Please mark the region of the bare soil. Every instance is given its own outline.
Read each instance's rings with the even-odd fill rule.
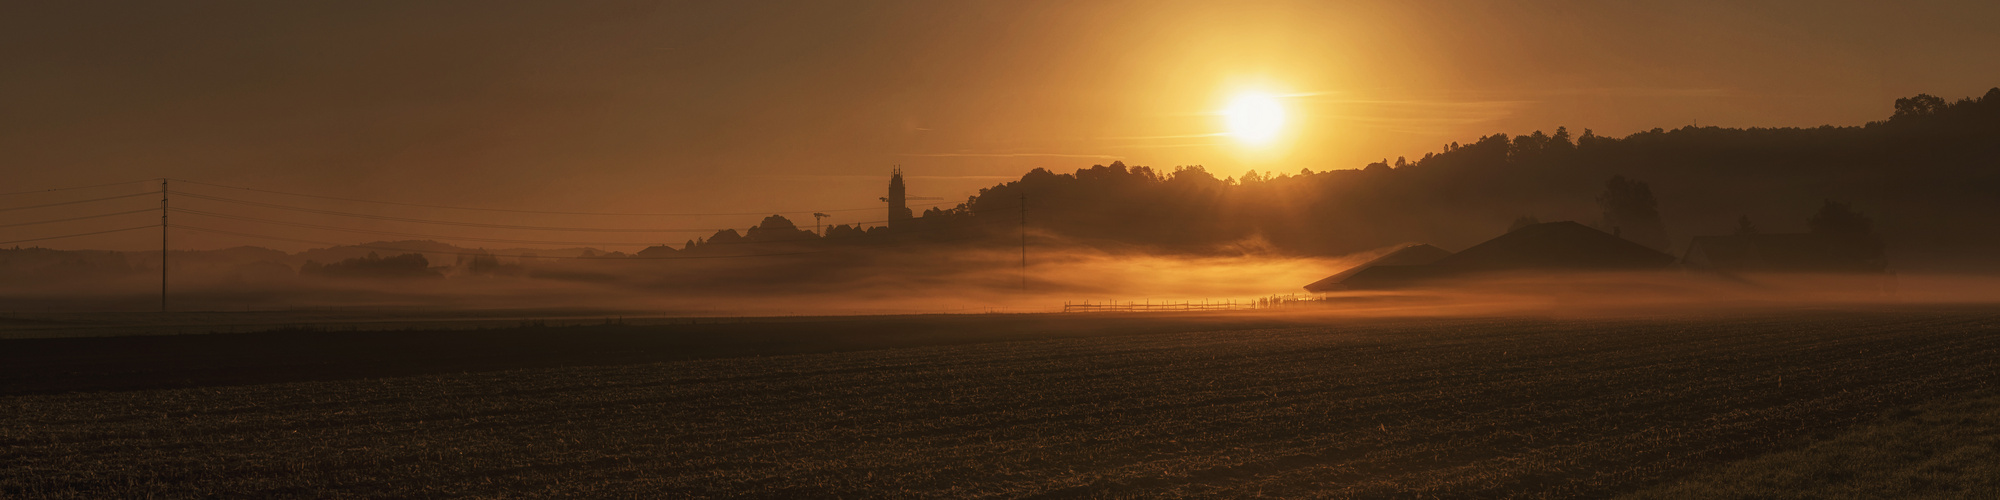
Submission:
[[[446,332],[313,333],[0,341],[8,396],[0,396],[0,496],[12,498],[422,496],[702,497],[959,496],[1233,496],[1598,498],[1658,486],[1746,458],[1796,449],[1914,407],[1989,391],[2000,368],[2000,309],[1912,308],[1617,318],[1231,318],[1220,320],[975,316],[816,320],[746,331],[607,326]]]

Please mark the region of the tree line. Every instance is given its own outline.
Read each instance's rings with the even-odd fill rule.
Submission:
[[[1039,239],[1177,253],[1265,252],[1295,255],[1338,255],[1416,241],[1463,249],[1529,221],[1576,220],[1660,250],[1680,249],[1692,236],[1732,234],[1749,225],[1779,232],[1803,232],[1832,209],[1869,219],[1888,246],[1916,256],[1976,255],[2000,250],[2000,231],[1986,221],[2000,206],[2000,87],[1979,97],[1950,101],[1926,94],[1896,100],[1886,119],[1857,126],[1798,128],[1685,127],[1612,137],[1563,127],[1522,135],[1492,134],[1467,143],[1450,143],[1416,158],[1385,159],[1357,168],[1258,172],[1225,177],[1199,164],[1158,169],[1115,162],[1063,173],[1037,167],[1016,180],[986,188],[956,207],[929,209],[899,229],[835,225],[817,234],[775,214],[743,233],[727,230],[674,247],[648,249],[654,256],[742,253],[773,245],[857,245],[1012,238],[1021,223],[1024,194],[1027,224]]]

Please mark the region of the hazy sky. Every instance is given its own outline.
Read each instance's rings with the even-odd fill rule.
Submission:
[[[893,164],[911,173],[910,193],[955,200],[1038,166],[1064,171],[1114,160],[1163,168],[1199,164],[1219,173],[1344,169],[1496,133],[1591,129],[1614,136],[1657,127],[1854,125],[1888,116],[1893,99],[1924,92],[1957,100],[2000,84],[2000,2],[956,2],[28,2],[0,3],[0,163],[9,191],[166,176],[234,185],[396,201],[554,210],[738,212],[873,207]],[[1226,136],[1217,110],[1245,90],[1281,95],[1288,120],[1277,143],[1249,148]],[[538,218],[533,223],[711,227],[748,226],[755,216],[613,221]],[[503,220],[490,215],[288,199],[302,205],[416,217]],[[146,236],[132,233],[47,243],[53,247],[146,248]],[[190,234],[190,248],[246,244],[293,248],[309,245]],[[356,242],[385,238],[273,228],[268,232]],[[874,212],[843,212],[834,223],[880,219]],[[37,237],[26,228],[0,236]]]

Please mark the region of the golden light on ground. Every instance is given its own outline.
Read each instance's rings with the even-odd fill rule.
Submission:
[[[1271,143],[1281,133],[1286,121],[1286,111],[1276,96],[1260,92],[1244,92],[1233,97],[1222,112],[1229,135],[1244,143],[1251,145],[1263,145]]]

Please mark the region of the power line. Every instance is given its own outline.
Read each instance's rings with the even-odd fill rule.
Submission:
[[[158,193],[154,191],[107,197],[45,204],[4,208],[0,208],[0,212],[12,211],[57,206],[87,203],[93,202],[153,195]]]
[[[426,253],[467,256],[491,256],[496,257],[595,260],[678,260],[786,256],[824,253],[828,250],[760,254],[693,256],[650,257],[630,256],[619,258],[610,258],[547,256],[524,254],[515,255],[478,252],[437,251],[399,248],[368,245],[355,245],[236,232],[181,225],[174,225],[175,228],[230,235],[323,245],[415,253]],[[144,226],[148,228],[156,226]]]
[[[472,227],[507,229],[583,232],[623,232],[644,233],[689,232],[697,233],[718,231],[720,229],[678,229],[628,228],[586,228],[477,223],[456,221],[446,221],[365,214],[316,209],[195,194],[182,192],[181,196],[193,198],[300,212],[377,220]]]
[[[400,236],[444,240],[488,242],[499,243],[575,245],[623,245],[652,246],[652,244],[633,242],[572,241],[528,240],[504,239],[450,236],[338,227],[223,214],[178,208],[171,208],[171,212],[191,214],[219,218],[315,229]]]
[[[350,228],[293,222],[217,213],[179,208],[170,208],[172,212],[235,220],[314,229],[421,238],[436,240],[526,244],[574,245],[669,246],[665,243],[546,240],[527,240],[468,237]],[[719,245],[797,243],[804,241],[830,241],[852,239],[865,236],[865,234],[858,236],[822,237],[812,240],[729,241],[725,242],[704,242],[702,246]],[[906,231],[923,231],[948,228],[940,227]],[[878,223],[887,221],[867,221],[862,223]]]
[[[152,212],[157,209],[142,209],[138,210],[97,215],[30,222],[0,225],[0,228],[10,227],[14,227],[72,221],[83,220],[130,214]]]
[[[0,193],[0,196],[43,193],[77,190],[104,187],[117,186],[142,182],[148,182],[155,179],[139,180],[82,186],[23,191],[10,192]]]
[[[110,230],[48,237],[8,241],[0,241],[0,244],[10,244],[37,241],[68,238],[111,233],[143,229],[158,228],[157,224]]]
[[[284,195],[344,201],[428,208],[477,211],[562,215],[623,216],[737,216],[779,214],[800,214],[816,212],[842,212],[876,210],[881,210],[881,207],[785,211],[772,211],[721,213],[626,213],[604,212],[550,211],[451,206],[395,202],[283,192],[271,190],[233,186],[178,179],[173,179],[177,181],[214,187]]]
[[[183,192],[184,197],[257,207],[363,219],[482,228],[549,231],[654,233],[723,231],[718,229],[614,228],[591,228],[478,223],[365,214],[253,201]],[[648,245],[644,243],[622,242],[509,239],[447,236],[427,234],[348,228],[243,216],[163,206],[163,220],[166,212],[176,212],[220,218],[304,228],[446,240],[526,244],[592,245]],[[601,212],[554,212],[456,207],[374,201],[289,193],[188,181],[183,182],[244,190],[320,198],[357,201],[395,205],[524,213],[545,213],[599,215],[732,215],[728,214],[620,214]],[[152,195],[155,191],[132,194],[16,207],[0,208],[0,212],[79,204]],[[152,209],[144,209],[103,214],[0,225],[1,228],[68,222],[148,212]],[[338,246],[340,243],[284,238],[200,228],[190,228],[198,231]],[[4,242],[0,244],[58,239],[126,231],[141,228],[126,228],[113,230]],[[121,185],[139,181],[126,182],[1,194],[14,194],[85,189]],[[705,242],[704,245],[729,245],[797,242],[789,241],[745,241]],[[924,232],[961,226],[953,224],[899,232]],[[814,241],[857,238],[871,236],[865,233],[833,238],[819,238]],[[858,229],[861,225],[886,221],[861,221],[848,223]],[[724,258],[741,256],[691,256],[671,258]],[[163,186],[160,194],[165,195],[164,183],[170,179],[161,179]],[[760,255],[792,255],[797,253],[759,254]],[[753,215],[767,212],[746,212],[742,215]],[[870,208],[849,210],[881,210]]]

